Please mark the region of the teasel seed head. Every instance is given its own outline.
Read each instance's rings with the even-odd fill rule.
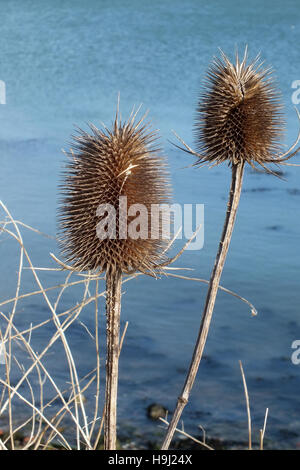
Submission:
[[[98,129],[92,124],[88,133],[80,129],[77,135],[73,137],[69,163],[65,169],[61,186],[62,197],[59,212],[59,240],[65,260],[75,270],[100,272],[117,270],[127,273],[138,271],[147,273],[155,271],[156,266],[164,257],[167,242],[162,236],[162,224],[155,228],[155,235],[151,229],[151,208],[153,204],[158,205],[171,202],[171,191],[166,160],[157,144],[158,140],[157,131],[153,131],[149,122],[145,122],[145,115],[137,122],[136,117],[137,113],[132,112],[127,122],[123,122],[119,119],[118,110],[111,130],[105,127]],[[129,236],[119,235],[119,229],[127,234],[129,225],[135,217],[128,217],[124,228],[124,219],[120,215],[119,196],[126,196],[127,208],[135,204],[142,204],[147,210],[148,233],[146,237],[134,239]],[[109,203],[116,211],[115,238],[99,239],[96,229],[98,224],[107,214],[100,216],[97,212],[98,207]]]
[[[221,52],[221,58],[215,58],[208,71],[197,109],[195,132],[197,147],[198,164],[207,162],[217,164],[227,161],[230,165],[239,163],[243,161],[253,166],[257,163],[267,169],[264,164],[271,163],[280,163],[295,154],[284,153],[280,155],[281,147],[281,139],[284,129],[284,122],[281,110],[280,96],[275,85],[270,68],[264,68],[258,56],[252,63],[247,64],[247,48],[242,61],[240,61],[237,53],[235,64],[231,63],[225,54]]]

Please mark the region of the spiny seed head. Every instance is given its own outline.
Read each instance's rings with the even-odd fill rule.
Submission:
[[[251,63],[247,65],[247,49],[242,62],[237,55],[235,66],[223,52],[221,58],[216,58],[208,70],[204,88],[198,104],[195,131],[199,159],[198,163],[209,162],[217,164],[227,161],[231,164],[236,164],[242,161],[248,162],[252,167],[256,163],[263,166],[267,163],[278,163],[276,156],[281,149],[280,140],[283,131],[284,123],[280,112],[281,108],[280,99],[273,82],[271,69],[263,69],[258,57]]]
[[[136,123],[136,113],[131,115],[127,123],[118,119],[118,111],[111,130],[105,127],[101,130],[91,125],[90,132],[78,131],[78,135],[73,138],[70,160],[64,173],[64,180],[61,186],[63,197],[60,206],[59,222],[61,235],[60,242],[63,254],[68,264],[71,264],[74,270],[89,270],[101,272],[105,270],[119,270],[125,272],[154,270],[166,247],[166,241],[162,236],[162,225],[151,227],[151,206],[171,202],[169,178],[165,159],[156,145],[157,135],[144,120],[145,116]],[[125,221],[120,211],[120,196],[126,196],[127,210],[134,204],[142,204],[147,210],[147,237],[133,239],[128,234],[129,225],[140,213],[132,214]],[[115,209],[115,227],[114,236],[109,232],[107,238],[101,240],[97,233],[97,226],[109,213],[99,213],[98,208],[108,204]],[[108,232],[113,225],[108,222]]]

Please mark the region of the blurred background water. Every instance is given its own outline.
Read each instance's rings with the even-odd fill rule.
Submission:
[[[205,203],[205,245],[201,251],[186,251],[176,265],[194,269],[194,276],[209,278],[222,227],[231,173],[227,166],[196,169],[188,167],[194,160],[170,144],[174,139],[172,128],[192,145],[195,108],[201,80],[212,58],[220,48],[232,58],[237,47],[241,52],[248,43],[250,59],[261,53],[267,64],[272,64],[283,96],[287,125],[285,144],[289,146],[296,138],[299,126],[291,98],[293,81],[300,78],[299,60],[300,28],[298,0],[205,1],[153,0],[77,1],[9,1],[1,1],[0,50],[0,79],[6,83],[6,105],[0,105],[0,122],[1,198],[15,218],[55,237],[59,177],[65,158],[60,149],[67,149],[75,124],[85,128],[87,122],[111,124],[115,111],[118,91],[121,95],[121,113],[126,118],[134,104],[149,110],[154,126],[160,129],[162,149],[168,156],[176,203]],[[259,435],[266,407],[270,409],[266,436],[277,446],[296,447],[300,442],[300,367],[291,363],[291,343],[300,337],[299,307],[300,169],[287,166],[283,179],[247,171],[235,230],[221,284],[250,300],[260,312],[254,319],[245,304],[227,294],[219,293],[203,361],[188,405],[183,416],[186,431],[197,434],[199,424],[205,427],[209,435],[242,440],[247,436],[246,412],[238,360],[242,360],[248,382],[255,438]],[[119,413],[120,429],[129,427],[152,438],[159,430],[158,425],[147,419],[145,409],[154,401],[172,410],[183,383],[196,337],[206,291],[205,285],[170,278],[157,281],[143,277],[126,284],[121,320],[129,324],[120,364]],[[1,244],[0,299],[14,296],[17,256],[15,244],[6,238]],[[78,321],[70,330],[69,337],[82,375],[92,368],[93,343]],[[24,241],[36,266],[55,266],[48,252],[59,254],[55,240],[26,232]],[[18,323],[25,327],[50,315],[42,298],[35,297],[21,305],[17,312]],[[57,361],[59,350],[48,357],[58,380],[65,383],[66,371],[63,361]],[[79,319],[93,331],[93,307],[86,307]],[[78,292],[74,289],[64,299],[63,309],[75,304]],[[44,275],[45,282],[53,286],[60,277],[55,272]],[[42,349],[50,330],[46,330],[37,337],[37,349]],[[24,275],[24,293],[33,289],[32,275]],[[104,307],[101,303],[102,332],[104,336]]]

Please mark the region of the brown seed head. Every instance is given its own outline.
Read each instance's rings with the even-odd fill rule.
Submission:
[[[95,270],[99,272],[118,269],[125,272],[154,270],[166,247],[166,241],[162,239],[161,223],[156,229],[156,233],[151,232],[151,206],[170,202],[170,188],[166,162],[156,145],[157,133],[151,130],[149,124],[145,123],[144,117],[135,123],[136,114],[131,116],[128,122],[121,122],[117,114],[111,131],[106,128],[100,130],[90,125],[91,133],[79,130],[79,135],[73,138],[72,152],[65,172],[62,187],[63,198],[60,207],[60,215],[61,247],[67,262],[76,270]],[[131,222],[139,216],[139,212],[125,220],[121,214],[119,204],[120,196],[126,196],[128,209],[134,204],[142,204],[147,210],[148,233],[146,237],[133,239],[127,233]],[[109,203],[114,209],[116,215],[115,238],[110,238],[100,239],[96,232],[97,224],[107,216],[108,212],[99,215],[98,206]],[[108,224],[106,229],[109,231],[112,225]]]
[[[241,63],[237,54],[235,66],[223,53],[221,59],[216,58],[210,67],[207,74],[204,91],[201,95],[197,109],[197,115],[195,129],[196,140],[198,147],[199,159],[198,163],[209,162],[217,164],[227,161],[231,164],[237,164],[243,160],[253,165],[257,163],[263,166],[267,163],[278,163],[278,153],[281,149],[280,140],[284,127],[284,123],[280,111],[281,107],[279,97],[273,82],[270,69],[264,69],[258,59],[247,65],[247,50]]]

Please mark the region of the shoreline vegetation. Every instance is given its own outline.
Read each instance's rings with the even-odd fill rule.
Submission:
[[[149,419],[153,421],[153,424],[157,424],[157,430],[151,435],[142,428],[140,429],[131,426],[120,424],[120,429],[118,429],[118,438],[116,442],[116,450],[161,450],[161,444],[168,421],[164,418],[166,410],[162,405],[156,404],[152,404],[145,410]],[[171,450],[193,450],[248,450],[249,440],[238,438],[232,438],[228,439],[221,437],[214,437],[208,434],[204,428],[200,425],[197,426],[201,434],[197,434],[193,436],[187,433],[182,424],[182,428],[177,430],[176,434],[172,443]],[[14,432],[14,447],[16,450],[25,448],[32,449],[28,444],[30,441],[30,428]],[[282,443],[277,443],[269,439],[262,443],[256,442],[256,438],[252,448],[256,450],[269,449],[274,449],[282,447]],[[37,450],[66,450],[66,447],[58,440],[54,439],[50,444],[45,444],[42,440]],[[71,446],[71,450],[76,450],[76,443],[72,444],[74,434],[74,430],[70,424],[61,425],[60,431],[65,433]],[[0,425],[0,438],[2,442],[6,444],[8,450],[11,450],[11,442],[9,429],[4,430]],[[104,450],[104,437],[102,436],[99,441],[95,450]]]
[[[88,396],[90,386],[100,380],[100,367],[99,363],[84,377],[80,377],[65,334],[84,308],[96,301],[93,286],[95,279],[77,274],[72,277],[70,273],[62,271],[61,267],[39,268],[33,265],[30,254],[26,249],[23,237],[23,231],[35,232],[39,237],[45,235],[22,222],[15,220],[3,202],[0,202],[1,208],[4,214],[1,231],[17,244],[19,252],[19,263],[15,295],[11,298],[0,302],[1,325],[0,329],[1,341],[4,346],[2,357],[5,363],[1,365],[0,424],[0,445],[2,449],[38,449],[45,448],[54,450],[87,448],[94,449],[103,449],[103,439],[101,423],[103,422],[102,408],[100,408],[100,395],[103,391],[98,386],[96,396]],[[140,449],[159,450],[166,427],[165,422],[155,421],[160,418],[164,421],[166,409],[162,405],[152,404],[145,412],[157,425],[157,431],[150,435],[142,429],[131,428],[124,433],[121,423],[116,448],[132,450]],[[213,425],[207,438],[202,434],[189,438],[177,432],[172,443],[171,449],[188,449],[199,450],[206,449],[199,441],[214,449],[248,449],[250,439],[226,439],[226,431],[223,438],[213,436]],[[31,324],[20,331],[16,325],[16,314],[22,307],[22,301],[33,297],[40,297],[41,302],[46,302],[50,317]],[[64,390],[57,384],[45,359],[58,344],[64,349],[66,368],[69,372]],[[82,300],[78,299],[76,305],[64,311],[59,308],[63,297],[72,289],[82,287]],[[52,331],[50,339],[38,353],[34,348],[34,340],[41,328],[51,326]],[[22,288],[23,273],[30,271],[36,286],[31,292],[24,292]],[[284,442],[269,439],[267,431],[267,437],[263,436],[263,449],[286,448]],[[45,287],[42,281],[45,271],[59,275],[60,283]],[[95,404],[92,421],[87,420],[86,401],[87,396],[89,401],[94,400]],[[257,431],[252,438],[252,448],[262,448]],[[237,294],[225,289],[227,293],[233,295],[247,304],[251,313],[255,307]],[[245,433],[247,424],[247,412],[250,408],[246,398],[246,381],[244,385],[245,399]],[[196,278],[169,273],[190,282],[205,282]],[[94,332],[88,331],[95,344],[95,351],[99,350],[99,339]],[[51,400],[46,400],[45,388],[51,386],[53,391]],[[19,414],[20,406],[28,411],[22,420]],[[126,338],[127,323],[122,333],[122,345]],[[266,412],[265,423],[261,423],[261,429],[266,431],[267,419]],[[251,420],[248,412],[248,432],[251,431]],[[98,299],[105,294],[99,288]],[[122,282],[130,281],[135,278],[130,276]],[[70,425],[63,424],[66,417]],[[52,255],[54,262],[60,262]],[[88,432],[84,432],[86,422]],[[52,403],[56,405],[51,412]],[[19,375],[14,374],[18,369]]]

